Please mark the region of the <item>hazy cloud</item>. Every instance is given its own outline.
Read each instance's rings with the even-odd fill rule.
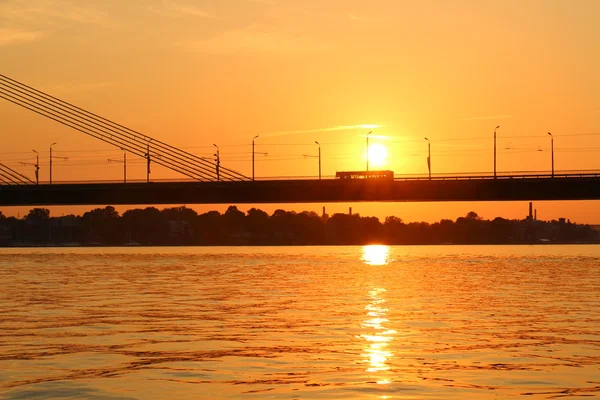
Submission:
[[[161,6],[149,6],[148,9],[152,12],[159,15],[167,17],[185,17],[208,18],[214,18],[214,16],[202,9],[190,4],[171,1],[169,0],[163,0]]]
[[[308,133],[329,132],[343,131],[364,129],[365,130],[370,129],[372,130],[384,127],[379,125],[373,124],[359,124],[361,125],[340,126],[324,128],[311,129],[307,130],[285,131],[263,134],[262,133],[261,137],[268,137],[283,136],[287,135]]]
[[[248,2],[253,3],[261,4],[266,5],[277,5],[276,1],[272,0],[247,0]]]
[[[42,37],[44,35],[40,32],[32,31],[26,31],[8,28],[0,28],[0,46],[12,45],[13,44],[23,43],[35,41]]]
[[[8,21],[14,24],[42,26],[53,25],[66,22],[72,22],[84,24],[99,24],[106,20],[106,15],[98,10],[87,7],[83,7],[80,2],[69,1],[45,0],[7,0],[0,3],[0,20]]]
[[[459,119],[462,121],[466,121],[485,120],[508,119],[513,117],[514,116],[506,114],[508,115],[483,116],[473,117],[463,118]]]
[[[231,30],[210,39],[195,41],[183,41],[178,44],[194,50],[220,54],[237,54],[250,52],[269,53],[307,53],[327,51],[331,47],[326,42],[314,40],[306,37],[293,36],[281,33],[267,32],[251,29],[244,29],[242,30]]]
[[[97,10],[80,6],[80,2],[49,0],[8,0],[0,2],[0,46],[4,46],[32,42],[42,39],[58,27],[68,24],[103,24],[105,20],[105,14]]]
[[[365,22],[367,21],[363,18],[352,13],[348,13],[347,15],[349,19],[356,21]]]

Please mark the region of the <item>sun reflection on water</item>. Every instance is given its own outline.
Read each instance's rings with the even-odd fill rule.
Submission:
[[[389,345],[397,331],[385,327],[389,321],[386,317],[389,310],[386,306],[387,302],[386,295],[388,289],[375,287],[370,289],[367,293],[371,301],[365,307],[367,318],[360,326],[366,330],[359,337],[365,340],[365,346],[362,363],[368,364],[366,371],[370,373],[381,373],[390,370],[389,361],[394,354],[389,350]],[[365,264],[375,266],[387,265],[390,260],[390,247],[376,245],[363,247],[362,259]],[[382,377],[376,381],[380,384],[390,384],[389,380]]]
[[[363,247],[362,255],[361,259],[365,264],[369,265],[378,266],[387,265],[390,261],[390,247],[385,245],[369,245]]]

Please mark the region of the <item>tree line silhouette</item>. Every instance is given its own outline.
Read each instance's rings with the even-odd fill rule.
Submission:
[[[71,215],[52,217],[49,210],[44,208],[33,208],[24,218],[6,217],[0,210],[0,246],[35,245],[256,245],[362,245],[374,243],[388,244],[501,244],[546,242],[561,243],[584,242],[595,242],[599,240],[598,232],[588,225],[579,225],[563,220],[539,221],[529,218],[522,220],[510,220],[498,217],[492,220],[483,220],[473,211],[455,221],[444,219],[437,223],[416,222],[406,223],[399,217],[389,216],[382,222],[376,217],[362,217],[358,214],[347,214],[319,215],[314,212],[299,212],[276,210],[271,216],[259,209],[253,208],[246,213],[231,205],[224,214],[214,211],[202,214],[183,206],[160,210],[154,207],[127,210],[121,215],[111,206],[90,210],[81,216]]]

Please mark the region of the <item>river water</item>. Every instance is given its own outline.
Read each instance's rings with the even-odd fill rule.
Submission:
[[[13,399],[200,399],[499,399],[525,395],[539,399],[578,396],[600,396],[600,246],[442,246],[138,248],[0,249],[0,398]]]

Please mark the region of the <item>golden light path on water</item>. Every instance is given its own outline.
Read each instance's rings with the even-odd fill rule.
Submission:
[[[390,261],[390,247],[385,245],[367,245],[362,248],[362,255],[361,259],[365,264],[375,266],[382,266],[387,265]]]
[[[377,374],[391,369],[388,363],[390,359],[394,354],[388,350],[390,343],[397,332],[393,329],[389,329],[385,326],[389,321],[386,317],[389,310],[386,306],[387,302],[386,295],[387,289],[380,287],[375,287],[368,290],[368,295],[371,301],[365,307],[367,318],[360,326],[366,330],[360,336],[365,342],[366,346],[364,352],[361,356],[366,358],[361,362],[368,364],[367,372]],[[362,260],[366,264],[375,267],[388,265],[390,259],[390,246],[378,245],[363,246]],[[377,384],[389,384],[390,380],[384,377],[377,376]]]

